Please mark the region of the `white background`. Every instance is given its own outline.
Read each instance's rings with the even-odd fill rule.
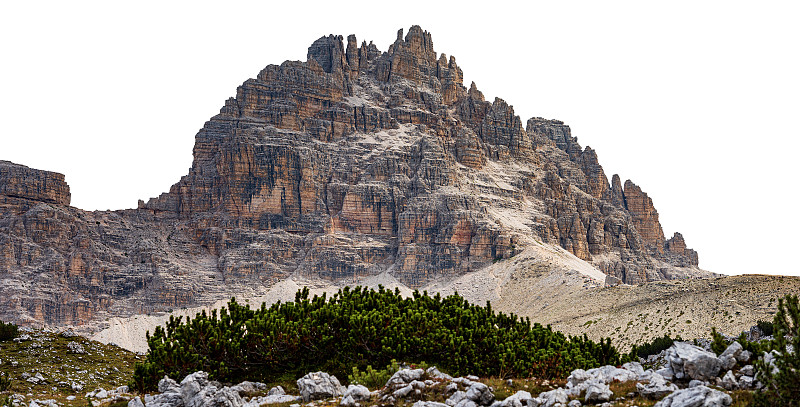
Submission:
[[[726,274],[757,273],[800,275],[795,256],[800,226],[797,211],[800,92],[800,8],[797,1],[771,1],[569,2],[414,2],[268,2],[94,2],[0,2],[0,159],[65,174],[72,191],[72,204],[85,210],[135,208],[137,200],[158,196],[189,171],[195,132],[235,94],[236,87],[269,64],[306,59],[307,48],[316,38],[333,33],[374,42],[384,52],[400,30],[415,24],[432,33],[437,52],[456,56],[467,86],[473,80],[490,101],[497,95],[513,105],[524,122],[532,116],[560,119],[569,124],[582,145],[594,147],[609,178],[615,173],[638,184],[655,201],[666,236],[682,231],[689,246],[699,250],[702,268]]]

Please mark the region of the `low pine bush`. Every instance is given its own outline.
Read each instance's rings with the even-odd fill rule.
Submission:
[[[620,362],[620,355],[607,339],[596,343],[585,337],[567,337],[561,333],[511,314],[495,313],[489,303],[484,307],[471,304],[457,294],[443,298],[416,292],[408,299],[382,287],[377,291],[364,288],[344,288],[329,299],[325,295],[309,298],[308,288],[298,291],[294,302],[280,303],[254,310],[240,305],[233,299],[220,312],[200,313],[194,319],[171,318],[166,325],[147,335],[149,350],[146,360],[136,365],[131,387],[140,390],[152,390],[164,375],[179,379],[196,370],[208,371],[211,377],[224,382],[255,381],[269,382],[274,378],[288,374],[302,375],[310,371],[322,370],[340,377],[347,377],[356,367],[360,373],[370,366],[387,366],[394,360],[413,362],[425,361],[455,375],[471,374],[500,377],[563,377],[576,368],[586,369]]]
[[[18,335],[18,326],[12,323],[6,323],[0,320],[0,341],[7,341],[16,338]]]
[[[763,353],[766,348],[765,346],[760,343],[763,342],[766,344],[767,341],[750,341],[749,342],[747,333],[742,332],[736,340],[743,348],[743,350],[749,351],[753,355],[759,355]]]
[[[711,350],[718,355],[719,355],[725,351],[729,345],[727,341],[723,335],[717,332],[715,327],[712,327],[711,337],[712,336]]]
[[[636,361],[640,358],[646,358],[650,355],[654,355],[659,353],[662,351],[667,349],[672,346],[675,341],[682,341],[682,337],[678,336],[674,339],[666,334],[662,337],[656,338],[650,342],[646,342],[640,345],[634,345],[629,353],[625,355],[623,359],[626,361]]]
[[[392,375],[400,369],[400,366],[397,361],[393,360],[385,369],[377,370],[373,369],[369,364],[363,372],[358,369],[358,367],[353,367],[352,374],[348,376],[348,379],[351,384],[359,384],[371,389],[379,388],[385,385]]]
[[[9,389],[11,385],[11,380],[5,372],[0,372],[0,392],[3,392]]]
[[[769,346],[773,350],[774,360],[771,364],[767,364],[763,358],[756,362],[757,378],[764,386],[763,390],[755,395],[754,404],[758,406],[800,406],[800,308],[797,295],[789,295],[779,300],[778,309],[773,321],[774,331],[774,337]],[[790,345],[791,352],[786,348]]]
[[[772,322],[766,321],[757,321],[756,325],[761,331],[765,336],[772,336],[774,332],[774,325]]]

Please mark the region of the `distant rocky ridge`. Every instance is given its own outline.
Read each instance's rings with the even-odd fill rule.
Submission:
[[[415,25],[382,53],[374,44],[332,35],[318,39],[309,48],[307,62],[290,61],[265,67],[255,78],[247,80],[197,134],[192,168],[170,191],[128,210],[88,212],[69,206],[69,189],[61,175],[4,162],[0,165],[0,319],[27,324],[81,324],[111,315],[123,316],[207,303],[227,296],[263,293],[275,283],[294,275],[336,281],[352,281],[386,272],[410,288],[452,278],[512,257],[534,243],[561,247],[607,274],[628,283],[711,275],[698,268],[698,257],[679,233],[667,241],[651,199],[637,186],[614,175],[610,185],[594,149],[581,147],[562,121],[530,118],[525,128],[511,106],[500,98],[488,103],[474,83],[467,89],[455,58],[436,54],[430,34]]]
[[[6,161],[0,160],[0,199],[10,204],[16,199],[22,199],[38,201],[59,205],[69,205],[71,200],[70,190],[65,181],[63,174],[33,169]]]

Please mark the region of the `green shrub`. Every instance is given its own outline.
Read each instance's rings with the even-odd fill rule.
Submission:
[[[0,320],[0,341],[5,341],[13,339],[17,337],[19,332],[16,324],[10,323],[5,323]]]
[[[625,355],[624,360],[627,361],[635,361],[639,358],[647,358],[647,356],[657,354],[666,349],[672,346],[675,341],[682,341],[681,337],[677,336],[673,339],[667,333],[663,337],[655,338],[649,343],[646,342],[640,345],[634,345],[629,353]]]
[[[757,378],[764,386],[763,391],[756,393],[754,403],[758,406],[800,406],[800,308],[797,295],[787,295],[784,299],[779,299],[778,310],[774,318],[774,338],[770,344],[770,348],[777,351],[773,364],[769,367],[762,358],[756,362]],[[793,352],[787,352],[787,345],[793,346]]]
[[[736,340],[743,348],[743,350],[749,351],[751,354],[756,356],[761,354],[765,351],[766,347],[759,342],[752,342],[747,339],[748,335],[743,331]]]
[[[757,321],[757,326],[765,336],[769,336],[773,335],[774,329],[774,325],[772,322],[764,321]]]
[[[398,371],[400,367],[397,361],[393,360],[385,369],[379,370],[374,370],[369,364],[363,372],[358,369],[358,367],[353,367],[352,374],[348,376],[348,379],[351,384],[360,384],[370,389],[380,388],[384,386],[394,373]]]
[[[511,314],[495,313],[489,304],[485,307],[474,305],[456,294],[444,298],[416,292],[408,299],[382,287],[378,291],[359,288],[344,288],[329,299],[324,295],[310,299],[308,289],[299,290],[293,302],[279,303],[253,310],[232,300],[219,312],[201,313],[192,319],[171,318],[164,328],[158,326],[152,335],[147,335],[149,350],[146,360],[136,365],[131,387],[141,390],[154,389],[159,379],[166,375],[179,380],[187,374],[199,370],[207,371],[213,379],[227,382],[254,381],[269,382],[276,377],[290,373],[300,376],[310,371],[322,370],[340,377],[347,377],[354,367],[366,371],[368,366],[388,366],[393,359],[412,362],[427,361],[455,375],[471,374],[501,377],[563,377],[576,368],[586,369],[620,362],[620,356],[608,338],[596,343],[585,337],[570,337]]]
[[[9,389],[11,385],[11,380],[5,372],[0,372],[0,393]]]
[[[715,327],[712,327],[711,337],[712,336],[711,350],[718,355],[719,355],[725,351],[729,345],[727,341],[723,335],[717,332]]]

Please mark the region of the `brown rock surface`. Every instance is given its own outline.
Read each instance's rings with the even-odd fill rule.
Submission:
[[[19,198],[40,201],[60,205],[69,205],[71,197],[69,187],[66,182],[63,174],[29,168],[22,165],[0,160],[0,195],[9,198]]]
[[[624,183],[624,189],[623,194],[626,208],[631,214],[634,225],[639,232],[644,242],[659,251],[663,250],[665,242],[664,234],[658,219],[658,213],[653,205],[652,200],[639,187],[629,180]]]
[[[436,54],[430,34],[415,26],[404,37],[402,29],[386,53],[349,35],[346,47],[341,36],[323,36],[309,47],[307,62],[290,61],[265,67],[254,79],[248,79],[196,135],[192,168],[169,191],[129,211],[88,212],[68,207],[68,187],[62,182],[37,181],[40,171],[23,176],[34,193],[5,195],[0,221],[0,310],[0,317],[29,323],[76,324],[108,315],[127,315],[206,303],[232,294],[261,293],[276,282],[295,275],[347,282],[384,273],[413,288],[458,276],[514,256],[533,244],[555,245],[626,283],[709,274],[697,268],[696,254],[673,238],[668,250],[651,200],[631,183],[622,190],[617,176],[610,186],[594,150],[581,147],[563,122],[535,118],[528,121],[526,130],[510,105],[498,98],[488,103],[474,84],[468,90],[454,58]]]
[[[673,237],[666,241],[665,248],[671,253],[678,254],[680,261],[687,260],[689,265],[697,266],[699,263],[698,253],[694,250],[687,248],[685,241],[681,233],[675,232]]]

